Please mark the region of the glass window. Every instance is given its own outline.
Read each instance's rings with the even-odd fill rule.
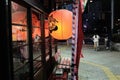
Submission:
[[[41,51],[41,34],[40,21],[41,14],[38,12],[32,11],[32,38],[33,42],[32,40],[33,44],[33,61],[34,65],[33,63],[34,69],[34,73],[38,71],[38,70],[41,66],[42,65],[41,61],[42,57],[41,59],[42,56]]]
[[[14,73],[14,80],[22,80],[23,77],[20,75],[25,75],[29,73],[29,65],[28,60],[29,56],[28,52],[29,54],[28,45],[27,30],[27,9],[24,7],[14,2],[11,2],[12,8],[11,6],[12,14],[11,12],[12,20],[12,36],[13,52],[13,57]]]

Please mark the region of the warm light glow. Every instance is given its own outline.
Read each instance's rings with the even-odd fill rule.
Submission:
[[[26,40],[27,35],[26,30],[26,28],[24,27],[12,26],[12,40],[15,41]]]
[[[58,29],[54,31],[51,32],[52,37],[54,37],[56,39],[61,40],[65,40],[70,38],[72,34],[72,12],[68,10],[62,9],[61,10],[57,10],[52,12],[52,14],[51,12],[48,19],[49,21],[49,27],[51,27],[51,23],[55,23],[53,25],[54,28],[55,26],[56,25]],[[50,18],[52,17],[52,19]],[[50,20],[51,19],[51,22]]]
[[[12,40],[15,41],[26,40],[27,36],[27,32],[25,31],[27,31],[27,27],[26,26],[22,26],[18,25],[20,26],[14,25],[12,25]],[[15,11],[17,12],[13,12],[12,15],[12,23],[24,25],[28,24],[25,22],[27,21],[26,16],[26,11]]]
[[[34,39],[36,36],[37,35],[41,36],[41,31],[40,24],[41,22],[40,21],[35,14],[32,14],[32,25],[34,26],[32,36]],[[48,20],[45,20],[44,23],[45,33],[45,37],[48,37],[49,35],[48,22]]]
[[[13,25],[12,28],[12,40],[15,41],[23,40],[27,40],[27,26],[17,26]],[[22,25],[26,25],[27,23],[26,11],[19,11],[12,13],[12,23],[21,24]],[[36,34],[37,35],[41,36],[40,21],[37,17],[36,15],[32,14],[32,28],[33,26],[32,31],[32,38],[35,38]],[[44,24],[45,30],[45,37],[48,37],[49,36],[48,21],[49,20],[45,20],[45,26]]]

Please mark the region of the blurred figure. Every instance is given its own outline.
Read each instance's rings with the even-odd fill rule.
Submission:
[[[108,37],[105,37],[104,41],[105,39],[105,48],[108,49]]]
[[[99,39],[100,39],[99,35],[95,34],[92,38],[93,38],[94,45],[94,49],[97,50],[98,50],[99,46]]]

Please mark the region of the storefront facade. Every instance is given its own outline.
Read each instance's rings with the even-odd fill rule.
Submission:
[[[30,0],[19,0],[21,1],[15,0],[1,0],[0,3],[0,27],[1,25],[0,34],[0,40],[1,66],[1,75],[2,73],[1,79],[8,80],[47,80],[47,79],[51,73],[54,67],[53,59],[52,55],[54,55],[57,50],[56,40],[49,35],[48,23],[47,19],[48,15],[48,12],[45,11],[43,6],[40,6],[40,1]],[[51,64],[53,64],[53,66],[48,66]]]

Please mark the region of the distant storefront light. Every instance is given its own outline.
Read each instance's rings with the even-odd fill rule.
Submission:
[[[117,20],[120,21],[120,19]]]
[[[90,0],[91,4],[93,1],[94,0]]]

